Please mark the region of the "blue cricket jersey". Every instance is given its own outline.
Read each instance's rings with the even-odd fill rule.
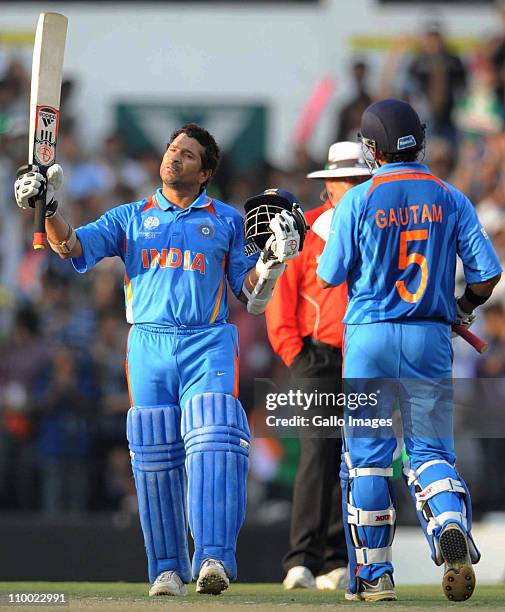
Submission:
[[[169,202],[159,189],[152,197],[112,208],[97,220],[75,230],[83,248],[83,256],[71,260],[77,272],[85,272],[105,257],[119,256],[125,264],[125,289],[126,317],[128,322],[166,326],[198,326],[224,322],[228,316],[226,280],[235,295],[239,296],[246,274],[255,264],[258,254],[247,257],[244,250],[243,218],[235,209],[224,203],[208,197],[204,190],[187,209],[182,209]]]
[[[371,179],[349,190],[340,201],[333,214],[329,238],[320,259],[317,274],[331,284],[338,285],[347,280],[349,297],[349,304],[343,321],[348,324],[355,324],[411,318],[441,320],[452,324],[455,319],[455,272],[457,255],[461,258],[467,283],[477,283],[490,279],[502,271],[495,251],[469,199],[454,187],[432,175],[424,163],[393,163],[381,167]]]

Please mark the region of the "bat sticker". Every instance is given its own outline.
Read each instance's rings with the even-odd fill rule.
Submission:
[[[57,137],[59,124],[59,111],[49,106],[38,106],[36,112],[34,152],[34,160],[36,164],[47,167],[53,163],[55,159]]]

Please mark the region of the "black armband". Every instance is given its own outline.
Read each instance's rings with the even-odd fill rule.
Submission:
[[[475,293],[468,284],[465,289],[464,296],[467,301],[475,307],[481,306],[483,304],[488,300],[490,296],[480,296]]]

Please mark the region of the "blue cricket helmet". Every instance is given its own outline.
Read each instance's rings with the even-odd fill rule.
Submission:
[[[366,146],[374,146],[376,151],[393,154],[403,152],[407,150],[420,150],[424,147],[425,133],[425,128],[415,110],[406,102],[396,99],[386,99],[371,104],[364,112],[361,119],[361,124],[359,137]]]
[[[253,196],[246,201],[244,207],[245,212],[244,223],[245,238],[246,244],[253,242],[258,249],[262,250],[265,246],[267,241],[272,234],[269,224],[276,214],[283,210],[287,210],[293,215],[298,232],[300,236],[300,245],[299,250],[302,250],[304,238],[307,232],[308,228],[303,214],[303,210],[295,195],[283,189],[276,188],[274,189],[268,189],[257,195]]]

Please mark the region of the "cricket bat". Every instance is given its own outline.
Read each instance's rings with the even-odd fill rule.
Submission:
[[[68,19],[60,13],[40,13],[37,25],[33,55],[30,106],[30,118],[28,163],[37,165],[41,174],[45,175],[49,167],[55,163],[57,138],[59,125],[60,99],[64,52]],[[33,249],[44,249],[46,244],[45,237],[45,192],[35,202]]]
[[[472,346],[478,353],[482,354],[487,351],[488,347],[487,343],[476,335],[469,331],[468,328],[462,325],[454,325],[452,329],[457,334],[461,337]]]

